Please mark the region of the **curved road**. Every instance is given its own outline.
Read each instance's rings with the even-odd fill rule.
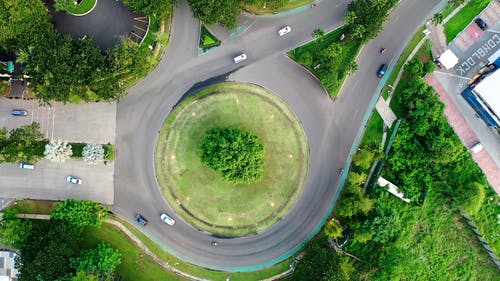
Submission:
[[[152,73],[129,90],[129,94],[118,104],[117,121],[115,179],[115,200],[112,211],[131,222],[135,213],[142,213],[150,222],[147,227],[138,227],[145,233],[163,247],[186,261],[209,268],[233,271],[246,271],[259,269],[285,259],[302,246],[306,238],[322,223],[336,198],[340,179],[336,171],[344,165],[368,110],[372,108],[373,99],[380,81],[375,74],[380,63],[395,61],[414,32],[432,13],[439,0],[404,0],[392,11],[391,16],[380,35],[365,46],[358,59],[359,71],[347,80],[338,98],[334,102],[325,94],[317,81],[303,69],[286,57],[284,53],[311,39],[311,33],[316,27],[329,31],[341,25],[348,0],[335,1],[331,0],[318,3],[318,7],[292,16],[261,17],[245,16],[251,27],[234,39],[225,40],[222,46],[201,56],[196,55],[199,27],[199,21],[193,18],[186,1],[181,1],[174,13],[169,47],[160,63]],[[310,147],[310,164],[308,177],[303,194],[291,211],[284,219],[257,235],[227,239],[214,238],[193,228],[174,213],[163,198],[155,178],[153,157],[158,130],[174,105],[194,84],[224,74],[228,80],[253,82],[266,87],[286,101],[302,122]],[[175,227],[170,227],[159,220],[159,214],[165,211],[176,219]],[[232,61],[232,57],[244,50],[249,60],[236,65]],[[283,38],[278,37],[277,30],[284,25],[290,25],[293,31]],[[382,55],[377,53],[381,46],[387,47],[387,52]],[[209,244],[214,240],[219,240],[219,246],[214,247]]]

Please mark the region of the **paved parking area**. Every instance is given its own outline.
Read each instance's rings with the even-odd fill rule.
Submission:
[[[0,98],[0,127],[15,128],[35,122],[40,123],[43,134],[49,139],[60,139],[71,142],[99,143],[104,144],[109,142],[114,144],[116,124],[116,102],[107,103],[103,102],[95,103],[70,104],[54,103],[52,107],[40,106],[37,100],[27,100]],[[27,110],[29,115],[27,117],[17,116],[13,116],[9,113],[13,109],[23,109]]]
[[[475,75],[480,68],[486,65],[488,59],[500,46],[500,3],[497,1],[492,1],[490,5],[478,16],[486,22],[489,27],[486,31],[482,31],[473,21],[447,46],[456,54],[459,59],[459,63],[454,68],[457,75],[471,77]]]
[[[15,164],[4,163],[0,164],[0,197],[6,198],[29,199],[64,200],[68,198],[72,198],[80,200],[84,199],[88,199],[107,204],[113,204],[114,196],[113,182],[114,162],[108,162],[107,165],[101,164],[93,166],[88,165],[82,160],[69,160],[64,163],[56,163],[45,160],[41,160],[35,166],[34,170],[21,169]],[[73,184],[66,182],[66,177],[69,175],[75,176],[81,178],[83,183],[80,185]]]
[[[135,13],[128,7],[123,4],[122,1],[112,0],[98,0],[95,8],[89,14],[82,16],[75,16],[67,14],[63,11],[55,12],[53,6],[53,0],[45,0],[47,6],[53,18],[56,28],[62,33],[70,34],[75,39],[79,38],[86,35],[93,37],[94,41],[103,49],[110,49],[120,41],[122,36],[132,36],[133,33],[137,35],[137,30],[135,26],[145,29],[143,23],[134,19],[144,17],[144,15]]]
[[[67,161],[63,163],[54,163],[46,160],[42,160],[36,163],[34,171],[21,169],[16,164],[0,163],[0,197],[7,198],[28,198],[54,200],[63,200],[67,198],[84,199],[90,199],[106,204],[112,204],[114,199],[113,181],[114,167],[114,161],[108,161],[106,166],[102,163],[92,167],[80,159]],[[0,127],[15,128],[35,122],[40,123],[43,134],[49,139],[60,139],[71,142],[98,143],[114,143],[116,126],[116,103],[104,103],[68,104],[54,103],[52,107],[39,106],[38,101],[34,100],[16,100],[0,98]],[[84,184],[78,185],[66,183],[66,178],[69,174],[82,178]],[[28,117],[13,116],[9,113],[13,109],[24,109],[28,111]]]

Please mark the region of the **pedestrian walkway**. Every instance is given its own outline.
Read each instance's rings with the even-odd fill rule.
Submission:
[[[390,108],[388,103],[384,100],[382,96],[380,96],[375,106],[377,111],[382,118],[384,122],[385,126],[390,127],[388,128],[392,127],[393,121],[394,123],[397,119],[396,115],[393,112]]]
[[[430,74],[425,77],[426,82],[433,87],[438,94],[441,101],[446,105],[445,114],[449,123],[452,127],[465,147],[468,148],[478,142],[479,138],[466,121],[466,120],[456,106],[434,74]],[[493,189],[500,195],[500,169],[497,165],[485,146],[486,148],[477,153],[472,154],[473,160],[479,165]],[[496,153],[495,150],[491,153]]]

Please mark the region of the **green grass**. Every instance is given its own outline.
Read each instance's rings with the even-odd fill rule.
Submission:
[[[476,16],[490,3],[486,1],[479,1],[479,3],[471,1],[465,6],[456,14],[444,25],[446,38],[448,43],[452,41]]]
[[[480,231],[484,239],[488,242],[494,253],[498,256],[500,256],[500,239],[497,238],[500,233],[500,199],[493,189],[487,186],[487,195],[480,210],[476,215],[472,216],[472,220]]]
[[[72,153],[73,153],[72,157],[77,158],[81,158],[82,156],[83,148],[87,145],[84,143],[70,143],[70,144],[72,148]]]
[[[219,46],[222,42],[214,35],[203,25],[201,27],[200,36],[200,40],[199,47],[204,49]]]
[[[383,120],[379,113],[375,110],[374,110],[371,117],[364,134],[363,138],[361,142],[361,147],[363,147],[367,146],[372,143],[375,143],[380,144],[382,140],[383,130],[384,125]]]
[[[70,13],[76,15],[82,15],[88,12],[93,8],[96,3],[97,0],[83,0],[80,4],[69,10]]]
[[[251,13],[258,14],[266,14],[282,12],[284,11],[293,9],[301,6],[308,5],[314,2],[314,0],[291,0],[287,2],[284,6],[280,7],[275,6],[272,1],[259,0],[252,4],[242,4],[241,7],[245,10]],[[264,3],[266,3],[266,8],[263,8]]]
[[[117,228],[111,225],[105,223],[99,228],[87,227],[82,233],[82,240],[81,244],[82,248],[93,248],[97,246],[98,242],[102,241],[110,244],[111,246],[119,251],[121,255],[121,263],[117,268],[116,273],[121,277],[123,281],[134,281],[138,280],[145,281],[170,280],[187,280],[162,267],[157,264],[152,258],[148,256],[140,249],[125,235]]]
[[[195,266],[175,257],[167,252],[157,244],[151,240],[144,234],[136,228],[125,221],[117,218],[113,218],[119,221],[124,225],[150,249],[155,255],[176,268],[191,275],[201,278],[217,281],[221,281],[226,280],[227,276],[230,276],[230,281],[255,281],[265,279],[277,275],[286,271],[289,269],[289,264],[295,259],[296,255],[284,261],[270,267],[258,271],[248,272],[225,272],[210,270]],[[105,224],[106,227],[113,227]]]
[[[8,209],[16,209],[20,212],[18,213],[29,214],[50,214],[51,212],[55,207],[54,203],[57,201],[39,200],[16,200],[15,202],[8,207]]]
[[[387,253],[392,253],[385,262],[385,271],[395,280],[500,280],[500,277],[496,268],[491,261],[468,226],[458,213],[450,209],[440,201],[433,198],[434,194],[430,192],[422,207],[413,207],[414,211],[408,225],[404,228],[396,242],[387,249]]]
[[[221,83],[201,90],[199,97],[204,96],[192,102],[185,101],[169,117],[172,121],[165,124],[160,135],[155,157],[158,180],[172,206],[188,221],[198,227],[210,232],[225,235],[243,235],[260,230],[274,223],[287,212],[299,196],[307,174],[308,154],[307,142],[300,124],[288,107],[279,99],[269,94],[262,88],[247,84],[235,83]],[[202,163],[198,155],[198,149],[206,131],[214,126],[239,128],[258,136],[265,148],[264,173],[260,181],[249,184],[234,184],[225,180],[218,174]],[[218,91],[229,91],[223,94],[211,95],[211,92]],[[176,203],[176,198],[180,201],[185,210]],[[205,224],[201,220],[216,225],[212,226]]]
[[[338,43],[343,50],[342,55],[338,60],[336,65],[333,69],[338,75],[337,82],[332,86],[326,88],[331,97],[336,97],[344,81],[348,76],[347,66],[349,66],[356,58],[362,46],[360,41],[350,39],[347,35],[342,42],[339,38],[341,34],[347,34],[347,26],[342,26],[318,39],[291,51],[288,54],[292,59],[297,60],[296,54],[299,54],[304,51],[311,52],[313,64],[312,66],[305,66],[321,80],[313,68],[321,52],[331,44]]]

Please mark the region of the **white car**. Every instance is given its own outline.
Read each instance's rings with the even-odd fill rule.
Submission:
[[[283,36],[289,33],[291,30],[290,26],[286,26],[284,27],[278,31],[279,36]]]
[[[171,226],[173,226],[175,222],[176,221],[167,215],[168,214],[162,213],[160,217],[162,221],[166,223]]]
[[[234,63],[238,63],[243,61],[247,59],[247,57],[245,53],[243,53],[233,58],[234,62]]]
[[[78,185],[82,184],[82,180],[76,177],[70,176],[67,177],[67,182],[74,184],[78,184]]]

